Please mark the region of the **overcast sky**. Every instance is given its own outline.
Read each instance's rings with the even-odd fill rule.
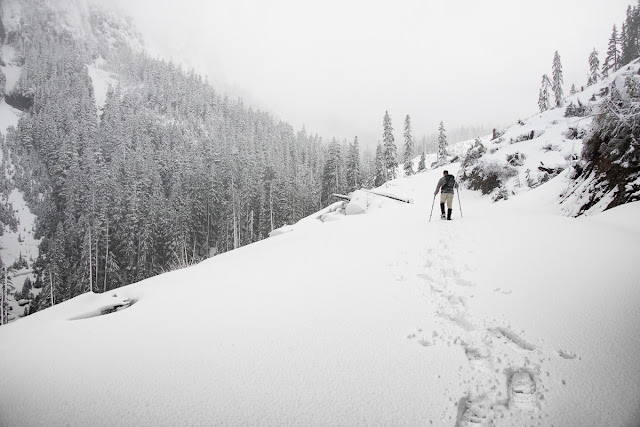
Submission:
[[[329,0],[315,1],[293,0],[116,0],[133,17],[152,54],[175,59],[207,76],[215,87],[232,96],[242,96],[246,104],[270,111],[278,117],[326,138],[352,139],[357,135],[362,143],[374,143],[381,139],[383,115],[387,109],[391,115],[397,141],[402,139],[404,117],[410,114],[416,136],[435,132],[441,119],[448,129],[465,125],[505,125],[535,113],[542,74],[550,73],[554,51],[559,50],[564,70],[565,94],[572,84],[585,85],[588,77],[588,56],[595,46],[602,62],[613,25],[622,23],[629,0],[421,0]]]

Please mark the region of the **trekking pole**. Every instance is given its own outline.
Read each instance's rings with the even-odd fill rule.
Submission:
[[[435,202],[436,196],[434,193],[434,197],[433,199],[431,211],[430,216],[429,222],[431,222],[432,215],[433,209]]]
[[[463,217],[462,212],[461,206],[459,193],[459,189],[458,188],[457,193],[458,197],[459,205],[461,215],[461,219]]]

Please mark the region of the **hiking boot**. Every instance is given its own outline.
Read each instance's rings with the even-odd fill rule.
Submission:
[[[448,209],[447,214],[447,220],[451,220],[452,209]]]

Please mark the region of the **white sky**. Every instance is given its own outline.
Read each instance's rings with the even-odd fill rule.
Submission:
[[[326,139],[334,136],[351,140],[358,134],[361,143],[374,143],[381,138],[383,115],[387,109],[391,115],[397,141],[401,141],[404,117],[410,113],[416,136],[435,132],[441,119],[449,129],[463,125],[504,125],[536,113],[538,94],[542,73],[551,73],[553,53],[558,50],[562,59],[566,94],[573,82],[579,87],[587,82],[589,53],[596,46],[602,63],[613,24],[619,27],[632,0],[544,0],[531,1],[507,0],[398,0],[394,1],[360,0],[332,0],[314,1],[292,0],[111,0],[118,2],[134,19],[145,39],[151,53],[172,58],[207,75],[216,88],[232,96],[243,96],[245,103],[271,112],[299,128],[304,124],[309,132],[317,132]]]

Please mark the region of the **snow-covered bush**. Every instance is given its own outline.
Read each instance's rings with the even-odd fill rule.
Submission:
[[[575,127],[569,127],[565,133],[562,135],[566,138],[570,140],[573,140],[578,139],[578,129]]]
[[[467,187],[473,190],[480,190],[484,195],[492,193],[495,190],[503,186],[506,181],[517,174],[517,169],[508,165],[502,165],[494,161],[480,161],[469,173],[465,170],[461,179],[463,182],[467,182]]]
[[[466,168],[476,163],[487,151],[486,147],[481,143],[479,139],[476,139],[474,144],[468,149],[464,159],[462,163],[462,167]]]
[[[507,200],[509,196],[509,192],[506,188],[502,187],[492,196],[492,200],[495,202],[496,201],[503,200]]]
[[[587,108],[583,105],[579,99],[577,100],[578,104],[579,105],[575,105],[572,100],[566,107],[564,116],[567,117],[583,117],[587,115]]]
[[[559,147],[556,145],[550,144],[546,144],[541,148],[543,152],[556,151],[561,151],[560,147]]]
[[[512,154],[508,154],[506,157],[508,165],[515,166],[522,166],[523,162],[526,158],[525,154],[523,153],[516,152]]]

